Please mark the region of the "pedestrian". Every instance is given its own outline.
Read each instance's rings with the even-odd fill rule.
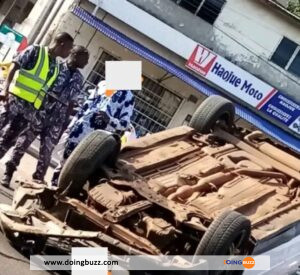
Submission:
[[[5,108],[0,114],[0,158],[2,158],[5,154],[14,144],[19,135],[34,118],[41,107],[47,91],[55,81],[59,73],[58,65],[56,61],[56,57],[66,58],[69,54],[73,46],[73,39],[68,33],[59,33],[55,38],[52,44],[48,47],[38,46],[39,45],[30,46],[18,55],[13,61],[4,86],[3,92],[0,96],[0,101],[5,101]],[[8,169],[14,169],[9,167]]]
[[[74,46],[66,62],[60,64],[60,71],[56,81],[52,87],[47,92],[43,105],[40,110],[24,130],[20,133],[13,151],[11,157],[6,164],[6,169],[2,180],[2,184],[8,186],[14,173],[27,149],[36,138],[40,134],[40,151],[36,170],[33,175],[33,179],[40,181],[44,181],[44,177],[45,175],[51,160],[52,153],[62,134],[67,120],[68,120],[74,104],[81,93],[83,85],[83,75],[78,71],[87,65],[89,57],[88,51],[83,46]]]
[[[62,168],[65,162],[82,139],[94,130],[104,130],[122,135],[128,128],[130,124],[130,119],[132,115],[134,106],[134,94],[129,90],[117,90],[119,91],[106,90],[106,81],[101,81],[96,88],[91,92],[90,96],[84,104],[81,109],[72,120],[65,133],[66,138],[65,147],[60,163],[55,170],[51,182],[52,186],[57,187],[58,183],[58,179]]]
[[[4,86],[4,84],[6,79],[8,75],[9,69],[12,64],[12,62],[7,62],[5,63],[0,63],[0,92],[1,94]],[[6,107],[4,102],[0,102],[0,109],[1,109],[0,113],[5,112],[5,107]],[[6,125],[7,119],[5,120],[2,118],[1,122],[2,126],[0,124],[0,129],[1,129]]]

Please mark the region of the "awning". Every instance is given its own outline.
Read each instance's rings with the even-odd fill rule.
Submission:
[[[108,25],[90,13],[80,7],[77,6],[72,9],[72,13],[78,17],[83,21],[114,41],[138,55],[161,68],[180,79],[206,96],[215,95],[224,95],[204,82],[194,76],[190,73],[182,69],[161,56],[157,54]],[[254,125],[262,131],[272,137],[299,153],[300,153],[300,140],[294,136],[285,131],[237,103],[235,103],[236,109],[236,113],[242,118]]]

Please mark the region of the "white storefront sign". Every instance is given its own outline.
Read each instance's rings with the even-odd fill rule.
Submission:
[[[228,61],[224,58],[212,52],[201,45],[197,45],[185,66],[202,75],[207,79],[216,84],[231,94],[241,99],[254,107],[259,109],[264,102],[276,92],[276,89],[275,89],[266,83],[258,79],[249,73]]]

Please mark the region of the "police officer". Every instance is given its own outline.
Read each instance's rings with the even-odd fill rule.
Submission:
[[[41,138],[40,152],[37,167],[35,172],[33,175],[33,179],[43,181],[48,167],[50,163],[53,150],[57,144],[64,130],[64,127],[69,117],[72,106],[78,99],[81,93],[83,84],[83,76],[78,69],[82,69],[87,65],[89,57],[88,51],[82,46],[74,46],[67,61],[61,64],[60,65],[60,73],[55,83],[48,91],[41,109],[32,121],[19,136],[11,157],[6,164],[7,168],[1,183],[7,186],[12,178],[13,169],[8,169],[11,167],[17,168],[26,150],[39,134]]]
[[[55,81],[59,73],[59,69],[56,61],[56,57],[66,58],[69,54],[73,46],[73,39],[68,33],[59,33],[55,38],[53,42],[49,47],[35,46],[31,46],[17,56],[13,62],[4,85],[3,93],[0,97],[0,101],[4,101],[6,106],[4,111],[0,115],[0,157],[1,159],[14,143],[19,134],[26,128],[27,124],[31,122],[41,107],[47,91]],[[13,173],[16,167],[7,166],[6,172]],[[7,182],[3,181],[2,184],[8,186]]]

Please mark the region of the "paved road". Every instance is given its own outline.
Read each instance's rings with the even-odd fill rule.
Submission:
[[[28,150],[27,152],[29,153],[36,158],[38,157],[39,151],[39,147],[40,143],[38,139],[36,139]],[[57,151],[59,150],[55,149],[52,155],[51,166],[54,167],[58,164],[58,159],[59,159]]]
[[[43,271],[30,271],[29,260],[26,258],[13,248],[10,245],[4,236],[0,232],[0,275],[49,275],[50,273]],[[26,154],[21,163],[20,168],[16,174],[15,179],[21,180],[26,178],[30,179],[33,172],[36,164],[36,160],[32,157]],[[12,189],[7,189],[0,186],[0,203],[10,203],[13,195],[13,190],[16,186],[16,184],[12,184]],[[3,174],[4,162],[7,157],[0,161],[0,178]],[[51,171],[48,172],[46,179],[49,180],[51,175]]]

